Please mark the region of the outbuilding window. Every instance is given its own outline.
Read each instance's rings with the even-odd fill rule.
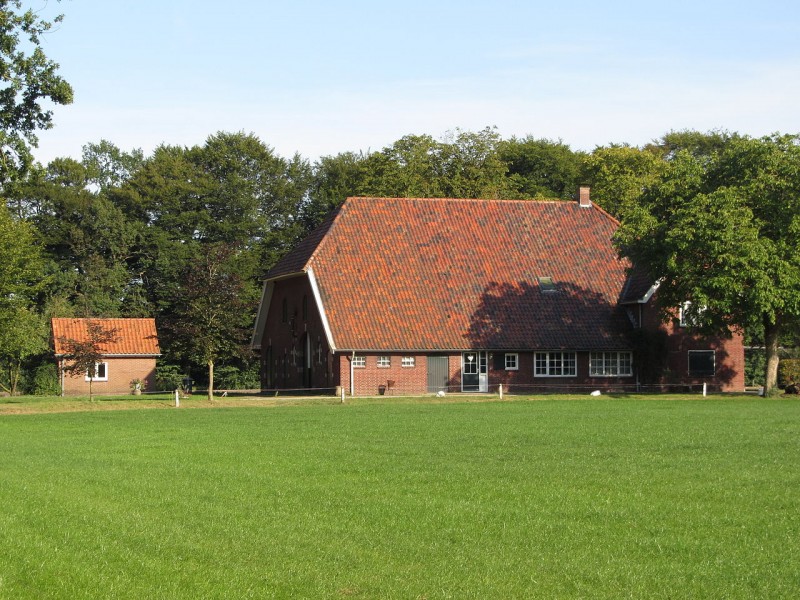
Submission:
[[[356,368],[362,368],[366,367],[366,357],[364,356],[354,356],[352,359],[352,366]]]
[[[100,362],[95,364],[94,374],[91,379],[94,381],[108,381],[108,364],[105,362]],[[90,381],[90,375],[88,371],[85,376],[85,381]]]
[[[377,359],[377,367],[382,368],[387,368],[391,366],[391,360],[390,356],[379,356]]]
[[[403,367],[410,368],[415,367],[415,357],[411,356],[404,356],[401,360],[401,367]]]

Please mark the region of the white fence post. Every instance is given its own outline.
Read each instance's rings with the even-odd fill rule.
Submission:
[[[503,400],[503,385],[501,384],[499,384],[499,399],[502,400]]]
[[[180,407],[180,397],[178,389],[177,391],[176,389],[174,393],[175,403],[175,407]]]

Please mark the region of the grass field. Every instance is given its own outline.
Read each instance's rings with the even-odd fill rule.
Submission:
[[[470,402],[354,401],[350,403],[195,410],[112,410],[0,416],[0,598],[797,598],[800,594],[800,401],[747,398],[677,399],[593,398]]]

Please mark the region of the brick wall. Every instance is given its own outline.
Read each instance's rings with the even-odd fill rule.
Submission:
[[[109,357],[104,360],[107,364],[108,381],[93,380],[92,385],[92,394],[129,394],[131,390],[130,382],[135,379],[139,379],[147,383],[142,389],[153,390],[155,385],[155,373],[156,359],[152,357],[120,358]],[[85,380],[84,374],[74,376],[63,372],[62,377],[63,391],[64,395],[87,395],[89,391],[89,382]]]

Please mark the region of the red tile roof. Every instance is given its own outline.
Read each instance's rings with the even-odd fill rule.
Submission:
[[[617,302],[625,284],[627,262],[618,259],[610,240],[619,223],[598,207],[581,208],[577,202],[496,200],[349,198],[319,229],[285,257],[266,275],[269,280],[313,269],[336,349],[345,350],[443,350],[476,348],[499,349],[609,349],[629,346],[624,333],[631,328]],[[539,277],[552,277],[556,291],[542,291]]]
[[[160,354],[155,322],[153,318],[98,318],[94,319],[74,318],[53,318],[52,323],[52,328],[55,351],[56,355],[65,354],[62,339],[73,339],[79,341],[86,341],[88,337],[86,322],[90,320],[102,325],[105,330],[114,332],[117,340],[103,349],[103,353],[107,355],[144,355],[151,356]]]

